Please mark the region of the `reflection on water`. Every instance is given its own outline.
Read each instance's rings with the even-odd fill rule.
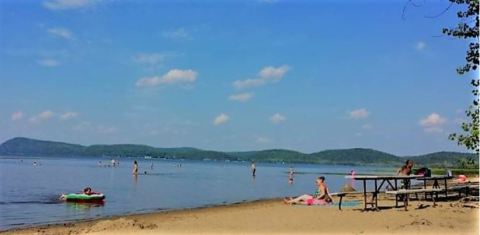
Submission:
[[[255,167],[262,174],[253,177],[249,162],[210,162],[137,159],[139,172],[148,174],[132,175],[132,165],[125,162],[133,162],[134,159],[125,159],[123,164],[116,163],[114,167],[103,166],[112,159],[100,158],[54,158],[30,159],[0,158],[0,228],[5,229],[24,224],[50,223],[76,219],[85,219],[113,215],[153,211],[159,208],[166,209],[188,208],[227,203],[231,203],[268,198],[277,198],[308,193],[315,189],[315,178],[326,171],[326,179],[331,191],[338,191],[346,182],[344,175],[351,170],[351,166],[298,165],[267,164],[257,163]],[[87,186],[106,195],[105,205],[75,203],[61,203],[58,199],[61,194],[78,192]],[[295,167],[295,182],[285,182],[289,173],[289,167]],[[363,167],[355,167],[357,173],[373,172],[378,169]],[[34,167],[33,161],[38,162]]]
[[[67,207],[67,208],[75,210],[88,210],[92,208],[101,207],[103,207],[105,203],[106,202],[92,202],[88,203],[72,202],[65,202],[65,204]]]

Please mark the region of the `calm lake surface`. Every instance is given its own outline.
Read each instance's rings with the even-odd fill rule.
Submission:
[[[353,169],[358,173],[376,173],[387,170],[374,167],[293,164],[257,164],[257,176],[253,178],[250,171],[250,164],[246,162],[180,161],[153,159],[136,159],[139,163],[139,172],[147,171],[147,175],[132,176],[131,172],[133,159],[120,158],[120,166],[115,168],[99,166],[99,160],[104,164],[111,163],[109,158],[16,158],[0,157],[0,230],[33,225],[102,217],[106,216],[199,207],[297,195],[305,193],[312,193],[315,189],[314,181],[317,176],[324,175],[331,192],[337,191],[347,182],[343,175]],[[92,187],[94,191],[101,192],[106,195],[105,205],[97,205],[66,203],[58,200],[61,193],[79,192],[86,186]],[[289,166],[293,166],[296,172],[293,184],[289,184],[287,174]],[[35,160],[38,164],[32,165]]]

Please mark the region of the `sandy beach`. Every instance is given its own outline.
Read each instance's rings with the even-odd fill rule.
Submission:
[[[113,217],[95,220],[56,225],[42,226],[24,229],[6,231],[4,234],[438,234],[479,234],[479,210],[460,206],[456,201],[439,202],[437,207],[432,207],[432,201],[412,201],[407,212],[401,208],[392,208],[394,201],[380,198],[379,205],[386,207],[380,211],[362,211],[363,204],[353,207],[344,208],[340,211],[335,207],[288,205],[284,204],[281,199],[275,199],[206,208]],[[362,199],[357,195],[346,197],[346,201]]]

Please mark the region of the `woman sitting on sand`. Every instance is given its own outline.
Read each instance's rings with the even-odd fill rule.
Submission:
[[[286,198],[285,197],[284,202],[288,204],[296,204],[317,205],[325,205],[331,203],[332,203],[332,199],[329,194],[329,191],[326,184],[325,183],[325,177],[321,176],[316,179],[316,181],[317,189],[313,195],[307,194],[305,194],[295,198]]]

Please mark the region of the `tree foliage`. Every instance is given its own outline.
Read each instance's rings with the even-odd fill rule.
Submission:
[[[470,41],[466,54],[466,64],[457,68],[457,73],[462,75],[468,72],[477,70],[479,63],[479,0],[449,0],[452,4],[464,5],[467,9],[457,12],[457,16],[461,21],[455,28],[444,28],[443,33],[449,36],[465,39]],[[462,127],[463,133],[460,134],[454,133],[449,136],[450,139],[456,141],[459,145],[463,145],[468,149],[476,151],[478,155],[480,151],[479,144],[479,100],[478,98],[480,81],[477,73],[475,79],[472,79],[471,84],[473,87],[472,92],[474,96],[474,100],[466,112],[466,116],[470,119],[466,122],[462,123]]]

